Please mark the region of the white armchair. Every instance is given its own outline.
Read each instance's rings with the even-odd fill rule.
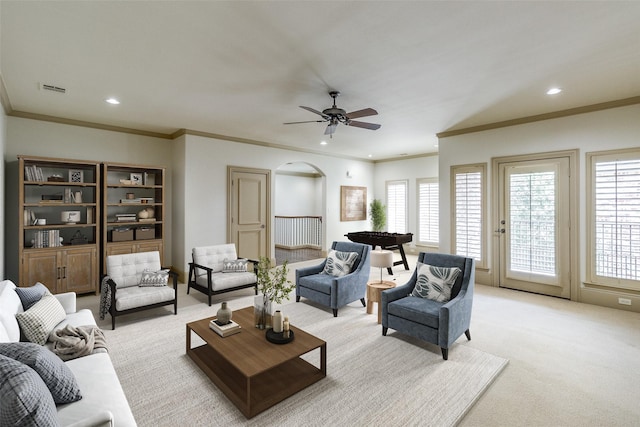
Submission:
[[[178,292],[177,279],[177,274],[169,271],[165,283],[153,282],[153,277],[145,282],[143,275],[147,279],[151,274],[162,270],[159,252],[155,251],[108,256],[106,265],[107,283],[110,288],[111,298],[109,309],[112,319],[112,329],[115,329],[115,317],[122,315],[172,304],[174,305],[174,314],[177,314],[177,296]],[[172,287],[166,285],[168,281],[172,282]],[[160,273],[157,277],[163,276]]]
[[[193,288],[207,295],[209,307],[211,304],[213,295],[236,290],[253,287],[257,296],[257,277],[255,273],[256,260],[242,260],[253,264],[255,271],[248,271],[244,268],[236,270],[238,259],[235,244],[221,244],[219,245],[193,248],[192,252],[193,262],[189,263],[189,272],[187,294]],[[235,265],[229,269],[229,264]]]

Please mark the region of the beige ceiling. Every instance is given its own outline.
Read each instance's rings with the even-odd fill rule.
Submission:
[[[272,1],[144,1],[4,1],[0,2],[1,27],[0,68],[11,110],[169,134],[185,129],[346,156],[379,159],[433,152],[440,132],[640,96],[640,1],[622,2],[537,2]],[[328,90],[341,90],[337,105],[349,112],[372,106],[380,115],[358,119],[383,125],[377,132],[340,125],[332,139],[325,138],[323,122],[284,126],[282,122],[312,120],[319,118],[299,105],[321,110],[332,105]],[[65,95],[38,89],[41,82],[67,88]],[[565,90],[552,98],[544,92],[553,85]],[[107,97],[118,97],[122,103],[117,107],[104,102]]]

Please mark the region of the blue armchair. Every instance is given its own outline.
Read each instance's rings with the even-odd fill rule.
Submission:
[[[448,348],[464,333],[469,341],[471,338],[469,329],[471,316],[475,278],[475,264],[473,259],[454,255],[420,252],[417,262],[433,266],[442,267],[457,267],[462,271],[457,277],[451,289],[451,299],[447,302],[439,302],[426,298],[411,296],[418,279],[418,266],[408,283],[399,287],[383,291],[381,295],[382,319],[382,334],[386,336],[388,328],[440,346],[443,359],[448,360]]]
[[[365,298],[370,272],[370,246],[351,242],[333,242],[331,249],[341,252],[354,252],[358,254],[350,273],[340,277],[336,277],[332,275],[323,273],[327,260],[316,266],[296,269],[296,302],[299,302],[302,296],[332,309],[334,317],[337,317],[339,308],[359,299],[364,306],[366,306]]]

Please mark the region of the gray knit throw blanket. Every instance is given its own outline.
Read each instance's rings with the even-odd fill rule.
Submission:
[[[111,288],[108,283],[109,279],[109,275],[105,275],[101,282],[101,291],[99,311],[99,316],[102,321],[105,317],[109,312],[111,304]]]
[[[96,326],[91,325],[75,327],[71,325],[67,325],[63,328],[55,331],[54,344],[53,352],[60,357],[64,361],[73,359],[91,354],[97,349],[102,348],[108,351],[105,338],[103,331]]]

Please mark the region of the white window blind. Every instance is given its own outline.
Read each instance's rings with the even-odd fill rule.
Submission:
[[[482,239],[483,209],[482,210],[483,203],[482,197],[483,175],[482,170],[461,171],[455,171],[454,183],[455,201],[454,213],[455,215],[455,250],[457,255],[473,258],[478,261],[482,261],[483,249]]]
[[[594,166],[594,187],[593,192],[595,215],[594,227],[595,247],[591,248],[595,261],[595,271],[597,276],[619,279],[640,280],[640,158],[626,160],[600,161],[596,159]]]
[[[439,241],[439,185],[436,179],[423,179],[418,181],[418,241],[421,243],[433,243],[437,244]]]
[[[386,184],[387,202],[387,231],[393,233],[398,233],[402,234],[406,233],[407,225],[407,181],[391,181]]]

